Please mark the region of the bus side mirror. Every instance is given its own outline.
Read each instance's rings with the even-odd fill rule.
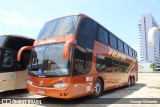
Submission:
[[[20,61],[22,52],[25,50],[32,50],[32,46],[25,46],[21,48],[20,48],[19,52],[18,50],[17,61]]]
[[[70,48],[72,44],[76,44],[76,40],[74,39],[69,39],[69,40],[65,42],[63,50],[63,58],[64,60],[68,60],[70,56]]]

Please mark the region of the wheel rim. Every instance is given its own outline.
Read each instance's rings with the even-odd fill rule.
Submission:
[[[96,83],[94,87],[95,89],[95,94],[98,95],[100,93],[101,89],[101,87],[99,83]]]

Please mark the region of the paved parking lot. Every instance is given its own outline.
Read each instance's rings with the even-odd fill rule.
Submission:
[[[135,105],[127,104],[101,104],[101,101],[105,99],[106,98],[111,98],[109,99],[116,98],[118,99],[114,99],[113,103],[115,103],[119,101],[119,97],[120,99],[125,98],[159,98],[159,102],[160,100],[160,73],[139,73],[139,80],[136,84],[135,86],[129,87],[124,87],[117,89],[109,91],[104,92],[104,95],[100,97],[100,98],[96,100],[94,98],[94,100],[89,97],[85,97],[76,99],[70,101],[66,100],[65,101],[63,100],[51,98],[46,97],[37,95],[30,94],[25,90],[6,91],[1,91],[0,93],[0,97],[5,98],[32,98],[37,99],[43,101],[43,103],[47,103],[42,105],[41,104],[37,105],[22,105],[26,107],[41,107],[45,106],[65,107],[79,107],[83,106],[88,107],[118,107],[116,106],[125,107],[123,106],[129,107],[127,106],[134,107],[160,107],[160,104],[133,104]],[[6,107],[10,106],[15,107],[19,106],[22,107],[19,103],[19,105],[7,105],[1,104],[0,106]],[[97,104],[89,104],[92,103],[94,102]],[[71,103],[77,103],[75,104],[69,104]],[[52,103],[57,103],[55,104],[50,104]],[[86,103],[88,104],[83,104]]]

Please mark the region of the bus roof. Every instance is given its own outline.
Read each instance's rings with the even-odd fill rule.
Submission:
[[[25,46],[32,46],[35,40],[31,38],[20,35],[11,34],[9,35],[1,35],[0,37],[5,37],[4,43],[0,46],[7,48],[17,51],[22,47]]]
[[[112,34],[117,38],[120,40],[132,49],[136,52],[136,50],[134,49],[124,41],[117,36],[112,32],[105,27],[101,24],[90,17],[83,13],[80,13],[76,14],[68,15],[56,18],[45,23],[45,24],[49,22],[53,21],[57,19],[67,17],[76,15],[74,16],[83,16],[88,18],[94,21],[108,31]]]
[[[35,40],[32,38],[21,35],[13,34],[8,34],[6,35],[0,35],[1,38],[1,36],[10,37],[21,38],[31,40]]]

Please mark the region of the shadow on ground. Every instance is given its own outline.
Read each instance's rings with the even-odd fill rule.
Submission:
[[[59,99],[47,97],[37,98],[32,98],[30,99],[40,100],[42,100],[41,101],[43,105],[39,105],[42,106],[50,107],[54,105],[54,106],[59,107],[67,107],[65,106],[73,107],[77,106],[94,107],[96,106],[101,107],[106,107],[107,105],[114,104],[118,104],[123,103],[124,99],[123,98],[129,95],[142,88],[146,86],[146,84],[138,83],[133,86],[129,87],[123,87],[107,91],[104,92],[103,96],[99,97],[101,98],[93,99],[89,96],[87,96],[79,98],[68,100]],[[17,98],[19,99],[24,98],[25,100],[25,96],[30,96],[26,89],[20,89],[22,90],[18,90],[6,91],[0,92],[0,98]],[[1,100],[0,102],[1,104]]]
[[[14,90],[4,91],[0,92],[0,98],[6,98],[13,97],[19,95],[21,97],[22,94],[27,94],[29,92],[25,89],[17,89],[19,90]]]
[[[124,97],[129,95],[142,88],[147,84],[138,83],[133,86],[129,87],[123,87],[107,91],[104,92],[103,96],[99,97],[101,98],[93,99],[89,96],[79,98],[68,100],[59,99],[46,97],[40,98],[37,99],[40,100],[41,100],[43,104],[61,104],[61,106],[65,104],[112,104],[118,102],[116,103],[120,103]],[[122,94],[119,93],[124,93]]]

